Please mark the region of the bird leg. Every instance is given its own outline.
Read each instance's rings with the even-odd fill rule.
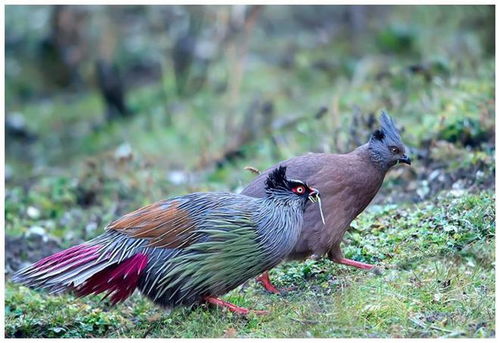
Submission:
[[[280,294],[281,293],[271,282],[269,276],[268,271],[267,271],[263,273],[258,277],[256,279],[257,282],[261,283],[261,284],[268,292],[276,294]]]
[[[213,296],[204,296],[203,300],[214,305],[222,307],[226,307],[229,311],[239,314],[245,315],[251,312],[252,312],[259,315],[267,314],[270,312],[266,311],[258,310],[254,310],[250,311],[249,309],[241,307],[238,306]]]
[[[337,261],[338,263],[346,265],[355,267],[361,269],[369,270],[375,268],[375,266],[370,264],[364,263],[349,259],[343,258],[342,258]]]

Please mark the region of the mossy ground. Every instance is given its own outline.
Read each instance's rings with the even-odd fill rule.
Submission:
[[[192,309],[178,308],[169,312],[157,307],[137,294],[124,303],[114,307],[96,297],[79,299],[70,295],[53,296],[8,283],[6,297],[6,335],[12,337],[293,337],[490,337],[495,334],[494,196],[493,192],[486,191],[478,194],[457,197],[446,193],[440,195],[436,201],[395,208],[388,206],[361,215],[356,222],[356,228],[348,234],[346,253],[348,257],[377,264],[378,270],[368,272],[334,264],[325,260],[287,263],[271,271],[271,276],[276,285],[286,290],[283,295],[270,295],[253,281],[225,296],[228,301],[255,309],[266,309],[271,311],[270,315],[241,317],[219,309],[210,309],[204,306]]]
[[[6,247],[5,332],[7,337],[462,337],[495,337],[495,235],[494,56],[484,45],[485,31],[477,28],[474,18],[487,18],[488,8],[397,7],[390,17],[370,20],[375,29],[359,38],[358,45],[366,47],[361,55],[349,38],[337,38],[334,44],[318,43],[316,31],[296,35],[286,31],[286,22],[277,17],[282,35],[268,37],[258,28],[249,44],[250,58],[237,91],[237,103],[218,86],[239,67],[229,59],[217,60],[210,69],[206,86],[189,98],[175,95],[173,75],[164,75],[165,83],[153,83],[129,90],[129,102],[135,114],[131,119],[105,123],[100,97],[93,89],[78,95],[57,94],[42,101],[19,101],[13,96],[6,97],[8,114],[19,112],[26,120],[26,128],[38,137],[30,144],[14,138],[7,138],[5,218]],[[167,312],[137,294],[115,308],[95,297],[79,299],[70,295],[54,296],[10,283],[11,272],[24,264],[100,234],[107,223],[136,208],[164,198],[196,191],[238,191],[254,177],[243,168],[248,165],[263,169],[279,161],[310,151],[345,152],[368,139],[370,132],[364,124],[353,121],[386,107],[400,128],[414,162],[411,168],[397,167],[390,171],[375,202],[353,222],[345,238],[344,250],[346,257],[378,265],[375,271],[361,271],[325,260],[285,263],[271,271],[271,278],[278,287],[291,288],[282,295],[267,294],[254,280],[224,296],[226,300],[255,309],[270,309],[270,315],[244,317],[204,306],[192,309],[180,308]],[[256,137],[241,147],[242,157],[217,168],[212,162],[236,135],[253,101],[272,103],[276,124],[294,117],[313,116],[321,105],[329,108],[326,115],[278,130],[273,126],[263,126]],[[296,47],[292,69],[277,62],[288,56],[287,43]],[[424,74],[410,71],[414,64],[430,65]],[[7,79],[8,94],[18,94],[17,83]],[[18,80],[35,80],[24,73]],[[273,7],[270,15],[280,14],[278,7]]]

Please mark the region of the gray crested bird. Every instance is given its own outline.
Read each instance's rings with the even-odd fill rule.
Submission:
[[[19,271],[13,276],[13,280],[35,289],[45,289],[52,293],[72,291],[78,296],[103,293],[115,304],[128,298],[136,288],[155,303],[166,307],[191,306],[204,302],[223,307],[244,315],[250,311],[217,298],[253,277],[279,264],[291,251],[297,242],[303,222],[303,215],[307,202],[319,200],[319,191],[300,181],[286,178],[286,167],[280,166],[267,175],[265,182],[263,199],[225,192],[195,193],[164,200],[134,211],[110,223],[103,234],[91,240],[47,257]]]
[[[289,159],[277,164],[287,166],[287,172],[290,177],[307,180],[321,190],[325,220],[324,225],[319,212],[314,210],[311,206],[307,206],[304,216],[304,226],[296,245],[287,257],[288,260],[302,260],[312,256],[317,258],[325,255],[334,262],[364,269],[373,269],[372,265],[344,258],[340,246],[344,235],[350,224],[366,207],[378,192],[389,169],[399,163],[411,164],[411,160],[407,155],[398,130],[388,114],[383,111],[380,120],[380,129],[375,130],[367,143],[346,154],[311,153]],[[274,167],[273,166],[254,179],[241,193],[249,196],[260,197],[265,196],[264,181]],[[273,293],[280,293],[270,282],[268,273],[264,272],[257,280],[269,291]]]

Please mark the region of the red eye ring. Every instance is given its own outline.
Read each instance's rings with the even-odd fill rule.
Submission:
[[[296,187],[293,191],[298,194],[304,194],[305,190],[305,187],[301,186],[297,186],[299,187]]]

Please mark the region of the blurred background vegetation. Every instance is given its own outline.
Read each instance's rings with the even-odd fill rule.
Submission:
[[[421,265],[431,255],[459,258],[456,280],[469,268],[482,268],[476,281],[494,286],[494,41],[494,6],[239,6],[6,6],[5,78],[6,124],[6,275],[27,263],[101,233],[104,225],[124,213],[163,198],[194,191],[238,191],[254,177],[244,167],[264,169],[283,159],[309,152],[345,153],[366,142],[377,125],[378,112],[385,108],[397,122],[414,163],[411,168],[397,167],[389,173],[378,196],[348,234],[346,256],[373,263],[406,266]],[[162,336],[379,336],[494,336],[494,291],[473,293],[479,307],[463,318],[450,319],[441,313],[461,312],[463,301],[453,308],[393,314],[385,306],[367,311],[363,303],[357,318],[344,321],[336,314],[334,331],[328,309],[317,324],[289,319],[287,309],[274,324],[254,319],[244,323],[225,313],[222,322],[212,321],[214,313],[182,311],[160,323],[160,310],[135,297],[125,305],[129,310],[96,312],[89,307],[66,308],[62,318],[53,314],[52,306],[61,306],[59,298],[47,298],[8,282],[6,294],[6,335],[19,337]],[[278,283],[297,285],[297,302],[289,301],[288,306],[305,306],[299,295],[327,282],[313,272],[320,269],[353,285],[352,299],[371,299],[369,294],[356,294],[357,283],[364,284],[357,271],[322,262],[290,263],[275,272]],[[402,226],[408,221],[414,224],[405,231],[418,236],[417,244],[392,255],[394,238],[405,233],[395,230],[379,235],[380,227]],[[447,207],[456,205],[464,210],[464,219]],[[62,297],[63,301],[85,305],[88,301]],[[384,276],[378,276],[376,286],[388,285]],[[334,300],[335,308],[355,305]],[[447,267],[436,267],[436,273],[450,273]],[[267,300],[251,287],[249,293]],[[187,323],[202,323],[205,331]],[[125,331],[123,323],[136,323]]]

